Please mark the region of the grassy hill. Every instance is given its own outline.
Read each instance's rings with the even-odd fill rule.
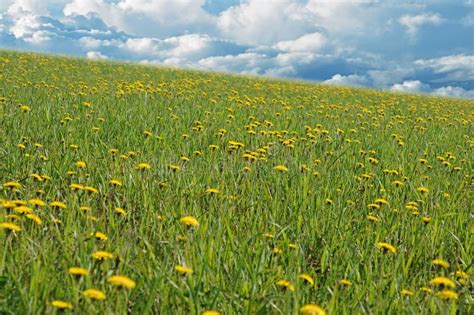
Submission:
[[[0,55],[0,200],[0,310],[2,314],[39,314],[61,312],[81,314],[200,314],[209,309],[226,314],[339,314],[468,313],[473,311],[472,285],[473,225],[472,216],[474,101],[392,94],[373,90],[323,86],[312,84],[73,59],[2,51]]]

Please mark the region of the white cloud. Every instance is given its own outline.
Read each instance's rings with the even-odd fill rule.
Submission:
[[[397,66],[387,70],[370,70],[366,73],[372,83],[371,85],[376,87],[380,87],[384,88],[389,87],[394,84],[401,81],[405,78],[414,74],[414,69],[406,67]]]
[[[460,87],[450,86],[446,86],[435,89],[432,89],[429,85],[418,80],[406,80],[401,83],[393,85],[390,90],[395,92],[412,93],[424,93],[439,96],[449,97],[464,98],[469,98],[474,99],[474,90],[466,90]]]
[[[31,34],[31,36],[24,39],[27,42],[29,42],[35,45],[37,45],[50,41],[52,38],[49,36],[53,35],[46,31],[40,30],[41,31],[37,31]]]
[[[306,9],[312,14],[312,18],[320,25],[333,34],[349,34],[353,35],[357,33],[363,34],[369,25],[376,21],[381,12],[387,10],[386,6],[376,0],[335,1],[333,0],[309,0],[305,6]],[[372,28],[371,33],[374,34],[377,30]],[[373,5],[378,2],[377,6]]]
[[[401,83],[395,84],[390,88],[391,91],[409,93],[426,92],[430,91],[430,86],[421,82],[422,81],[416,80],[406,80]]]
[[[31,14],[27,14],[16,19],[15,24],[12,25],[9,30],[16,38],[26,37],[30,36],[41,27],[41,24],[39,20],[38,16],[33,15]]]
[[[300,52],[317,51],[323,48],[328,40],[320,33],[310,33],[302,36],[294,40],[278,42],[275,46],[279,50],[287,52]]]
[[[418,31],[421,26],[429,24],[434,25],[440,25],[444,21],[439,14],[429,13],[424,13],[417,15],[405,15],[400,18],[399,21],[400,24],[406,27],[408,35],[412,37],[416,36]]]
[[[435,73],[442,74],[446,74],[445,81],[450,80],[457,81],[461,81],[474,80],[474,55],[449,55],[451,56],[446,56],[424,60],[420,59],[420,60],[415,61],[415,64],[423,68],[431,68]]]
[[[65,16],[84,15],[84,16],[95,15],[101,18],[108,26],[116,28],[132,35],[148,37],[155,37],[179,35],[187,30],[195,32],[206,31],[211,31],[215,18],[203,10],[204,0],[175,0],[171,1],[163,0],[122,0],[114,2],[110,2],[102,0],[73,0],[65,6],[63,11]]]
[[[95,38],[88,36],[84,36],[79,39],[79,44],[88,49],[97,49],[102,46],[102,40],[99,40]]]
[[[356,75],[350,75],[346,76],[339,74],[335,74],[331,79],[323,81],[323,84],[336,85],[360,86],[365,86],[369,85],[369,80],[366,76]]]
[[[460,87],[446,86],[447,87],[442,87],[434,90],[431,94],[442,96],[454,97],[461,98],[469,98],[474,99],[474,90],[466,90]]]
[[[271,45],[280,41],[295,39],[308,33],[317,30],[316,22],[311,12],[304,7],[301,3],[295,2],[280,1],[260,0],[247,0],[221,13],[217,22],[217,26],[224,37],[238,41],[240,43],[258,45]]]
[[[157,54],[158,53],[158,49],[160,45],[161,40],[160,42],[158,39],[145,37],[143,38],[128,38],[123,47],[131,52],[143,55],[150,55],[152,56]]]
[[[265,68],[267,68],[271,63],[266,55],[255,53],[241,53],[243,54],[209,57],[199,60],[198,64],[200,68],[228,72],[235,72],[251,74],[263,74]]]
[[[107,59],[109,58],[98,51],[88,51],[86,55],[88,59],[101,60]]]
[[[20,17],[26,14],[42,15],[46,15],[48,12],[47,8],[44,4],[44,1],[38,0],[17,0],[12,2],[8,8],[7,13],[15,17]]]
[[[153,58],[154,62],[163,62],[169,64],[178,65],[180,64],[189,66],[201,59],[217,55],[221,55],[227,52],[235,54],[245,49],[232,42],[210,37],[209,35],[193,34],[171,37],[165,39],[149,38],[129,38],[122,44],[117,46],[124,51],[135,53],[133,54],[148,58]]]
[[[169,50],[169,54],[173,56],[178,58],[187,57],[196,57],[196,55],[205,50],[214,42],[209,36],[196,34],[190,34],[181,36],[168,38],[164,40],[164,43],[173,47],[173,48]]]

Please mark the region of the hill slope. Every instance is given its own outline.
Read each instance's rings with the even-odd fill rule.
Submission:
[[[1,155],[0,166],[1,190],[0,309],[8,313],[27,314],[49,313],[62,308],[74,313],[199,314],[208,309],[228,313],[307,313],[311,303],[316,313],[439,313],[472,311],[472,235],[474,228],[470,215],[472,204],[472,127],[474,108],[473,101],[390,94],[371,90],[355,89],[118,64],[0,51]]]

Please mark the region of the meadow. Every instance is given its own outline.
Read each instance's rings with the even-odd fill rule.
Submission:
[[[388,93],[376,90],[333,87],[307,83],[75,59],[0,50],[0,314],[368,314],[473,314],[473,276],[473,133],[474,101]]]

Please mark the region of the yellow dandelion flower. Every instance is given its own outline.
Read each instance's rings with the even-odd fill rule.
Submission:
[[[20,110],[24,112],[27,112],[31,110],[29,106],[25,105],[21,105],[20,107],[19,105]]]
[[[118,180],[114,179],[110,180],[109,183],[113,186],[117,186],[115,187],[122,186],[122,182]]]
[[[12,209],[18,206],[17,205],[17,204],[12,201],[7,201],[9,200],[5,201],[2,204],[3,207],[7,209]]]
[[[372,165],[377,165],[379,162],[376,158],[370,157],[368,159],[369,163],[374,164]]]
[[[274,234],[270,233],[264,233],[263,236],[267,237],[265,238],[273,239],[274,238]]]
[[[428,217],[422,217],[422,219],[421,217],[422,221],[426,224],[432,221],[432,218]]]
[[[276,246],[273,248],[273,253],[279,255],[277,254],[281,254],[282,253],[282,249],[280,247]]]
[[[180,221],[181,223],[187,226],[199,226],[199,221],[198,223],[197,219],[192,216],[185,216],[180,219]]]
[[[345,286],[352,286],[352,282],[350,280],[346,279],[341,279],[340,281],[339,279],[339,284]]]
[[[147,170],[151,168],[151,166],[147,163],[139,163],[136,168],[139,170]]]
[[[11,181],[3,183],[3,187],[4,187],[12,189],[17,189],[21,188],[22,185],[18,182],[14,181]]]
[[[400,293],[401,295],[412,296],[416,293],[415,292],[411,290],[405,289],[401,290]]]
[[[418,160],[419,162],[420,163],[424,165],[428,163],[428,160],[424,159],[420,159]]]
[[[179,265],[177,266],[175,266],[175,270],[179,273],[184,274],[182,275],[189,274],[193,273],[193,270],[190,268],[185,266]]]
[[[32,212],[32,209],[30,207],[24,206],[18,206],[13,209],[14,211],[20,214],[27,214]]]
[[[82,169],[86,168],[86,163],[83,161],[77,161],[76,163],[75,161],[75,166],[79,168],[84,168]]]
[[[71,183],[73,184],[69,184],[71,185],[69,186],[73,191],[82,190],[85,188],[83,185],[75,183]]]
[[[179,172],[181,169],[181,167],[177,165],[171,164],[169,164],[168,167],[171,171],[175,172]]]
[[[98,193],[98,189],[95,188],[91,186],[85,186],[84,189],[86,191],[93,194]]]
[[[206,193],[211,194],[217,194],[221,191],[219,189],[215,188],[208,188],[206,191]]]
[[[319,305],[313,304],[306,304],[300,308],[300,313],[304,315],[326,315],[326,313]]]
[[[379,222],[380,220],[379,218],[373,215],[369,214],[368,216],[367,214],[367,219],[372,222]]]
[[[133,280],[126,276],[122,276],[118,275],[116,276],[112,276],[107,279],[107,282],[112,285],[129,289],[133,289],[134,288],[136,284]]]
[[[297,277],[307,283],[311,284],[309,285],[314,285],[314,281],[313,277],[309,276],[311,275],[306,274],[302,273],[304,274],[301,274]]]
[[[56,308],[64,310],[64,309],[68,309],[72,310],[73,308],[72,304],[68,302],[60,300],[56,300],[52,301],[51,305]]]
[[[125,216],[126,214],[126,212],[123,208],[117,207],[116,206],[115,211],[116,213],[120,215]]]
[[[459,278],[467,279],[469,278],[469,274],[461,270],[459,270],[455,272],[455,275]]]
[[[273,169],[280,172],[287,172],[288,170],[288,168],[286,166],[282,165],[278,165],[273,168]]]
[[[381,249],[388,252],[395,253],[396,253],[396,248],[392,245],[388,243],[384,242],[379,242],[375,244],[377,245],[376,246]]]
[[[421,287],[420,290],[426,293],[432,293],[432,289],[431,289],[427,287]]]
[[[19,225],[12,223],[0,223],[0,228],[12,231],[17,232],[21,231],[21,227]]]
[[[218,311],[214,310],[207,310],[203,312],[202,311],[201,315],[220,315],[222,314]]]
[[[393,185],[396,187],[400,187],[404,185],[404,183],[402,181],[396,180],[392,182],[392,186]]]
[[[89,275],[89,271],[87,269],[79,267],[72,267],[68,269],[68,271],[69,273],[75,276],[87,276]]]
[[[83,296],[89,298],[97,300],[105,300],[106,298],[105,294],[103,291],[95,289],[88,289],[83,292]]]
[[[445,260],[441,259],[434,259],[432,262],[433,265],[441,267],[445,269],[449,268],[450,264]]]
[[[84,212],[90,212],[92,210],[91,207],[87,206],[80,206],[79,209],[80,210]]]
[[[113,257],[113,254],[110,253],[105,251],[97,251],[92,254],[92,257],[97,260],[101,261],[114,258]]]
[[[332,205],[333,204],[333,200],[329,198],[326,198],[324,202],[326,205]]]
[[[427,194],[429,191],[429,189],[425,187],[422,186],[422,187],[417,188],[417,191],[422,194]]]
[[[60,208],[65,209],[67,208],[65,203],[58,201],[54,201],[50,203],[50,206],[56,208]]]
[[[48,205],[43,200],[36,198],[34,199],[30,199],[28,202],[33,205],[35,206],[42,207]]]
[[[35,222],[36,224],[41,225],[42,223],[42,222],[41,218],[37,215],[32,213],[29,213],[25,216],[29,219]]]
[[[144,134],[145,137],[149,137],[153,135],[153,133],[147,130],[146,131],[145,129]]]
[[[445,289],[437,294],[438,296],[439,297],[443,299],[458,299],[459,297],[458,293],[455,293],[457,292],[451,290]]]
[[[432,285],[436,285],[446,287],[451,287],[451,288],[455,287],[455,282],[450,279],[446,277],[442,276],[439,276],[434,278],[430,281],[431,286]]]
[[[388,201],[382,198],[379,198],[375,200],[374,203],[380,205],[380,206],[385,205],[389,204],[388,203]]]
[[[36,173],[34,173],[30,175],[33,179],[39,182],[42,182],[43,180],[43,178],[41,177],[42,176]]]
[[[286,289],[293,292],[295,289],[294,285],[290,282],[286,280],[280,280],[276,282],[276,285],[284,289]]]
[[[87,219],[95,222],[99,220],[98,219],[96,216],[91,215],[87,215],[86,217]]]
[[[9,220],[16,221],[20,220],[22,218],[17,215],[13,214],[8,214],[10,215],[6,215],[5,218]]]
[[[100,232],[96,232],[94,235],[97,240],[106,241],[108,240],[108,238],[105,234]]]

